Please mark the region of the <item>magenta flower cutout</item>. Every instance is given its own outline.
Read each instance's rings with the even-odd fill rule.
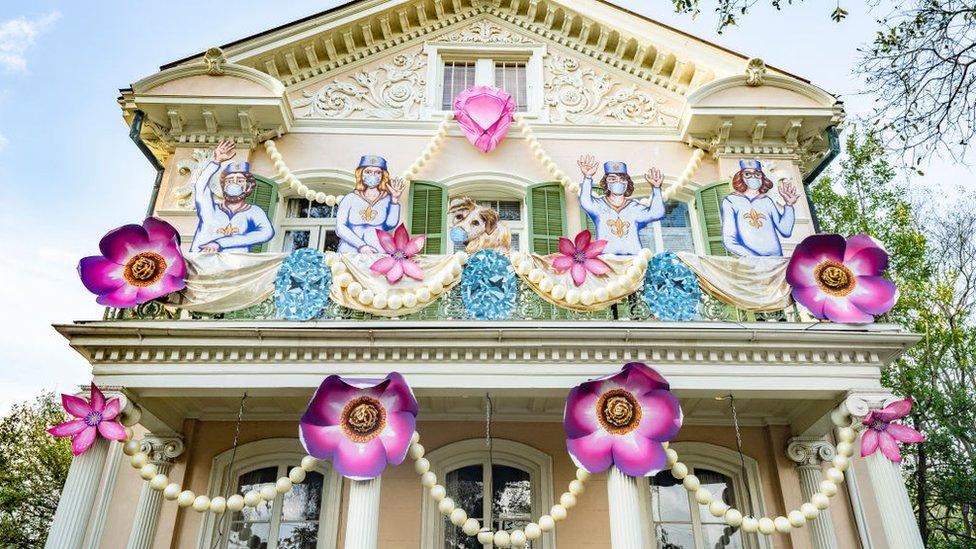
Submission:
[[[92,383],[90,401],[70,395],[62,394],[62,404],[65,411],[76,418],[49,428],[48,432],[55,437],[72,437],[71,450],[74,456],[81,455],[91,447],[99,434],[105,439],[121,441],[127,438],[125,429],[116,419],[120,412],[120,403],[118,399],[114,398],[106,402],[105,395]]]
[[[314,395],[300,421],[300,438],[307,452],[315,458],[331,461],[336,471],[349,479],[364,480],[378,477],[388,465],[399,465],[405,458],[415,429],[418,404],[409,386],[399,373],[393,372],[384,379],[344,379],[334,374],[324,380]]]
[[[589,230],[584,230],[576,235],[574,242],[564,237],[560,237],[558,246],[560,254],[552,260],[552,267],[560,273],[570,270],[576,287],[582,285],[585,281],[588,273],[603,275],[611,270],[610,266],[598,257],[606,247],[608,241],[604,240],[591,241],[592,236]]]
[[[516,110],[516,102],[508,92],[492,86],[475,86],[464,90],[455,97],[454,104],[455,118],[468,140],[481,151],[487,153],[494,149],[506,136],[513,119],[513,114]]]
[[[185,288],[186,266],[180,250],[180,240],[176,229],[166,222],[155,217],[147,217],[141,225],[125,225],[109,232],[100,240],[99,247],[102,255],[85,257],[79,261],[78,270],[82,282],[87,289],[98,296],[96,302],[102,305],[120,308],[129,308]]]
[[[792,295],[796,301],[808,309],[815,318],[845,323],[871,323],[875,316],[890,311],[897,299],[897,290],[893,282],[881,276],[888,266],[888,254],[876,241],[866,234],[858,234],[846,240],[838,234],[816,234],[805,238],[795,249],[787,268],[786,279],[792,288]]]
[[[614,465],[627,474],[633,476],[651,476],[667,467],[667,457],[662,443],[671,440],[681,428],[683,416],[679,401],[670,391],[669,383],[657,372],[643,363],[632,362],[625,365],[620,372],[583,383],[569,391],[564,416],[568,452],[576,465],[592,473],[599,473]]]
[[[879,448],[886,457],[893,462],[900,463],[902,459],[898,443],[918,443],[926,440],[923,434],[911,427],[894,421],[903,418],[908,415],[912,407],[913,402],[911,398],[907,398],[892,403],[878,411],[871,410],[862,422],[868,428],[864,430],[861,439],[861,456],[866,457],[876,452]]]
[[[424,247],[426,240],[426,235],[421,235],[411,238],[405,226],[401,224],[396,229],[392,236],[386,231],[376,228],[376,233],[383,251],[390,255],[379,259],[372,264],[370,269],[376,273],[385,275],[390,284],[396,283],[405,275],[416,280],[423,280],[423,271],[411,258],[419,253]]]

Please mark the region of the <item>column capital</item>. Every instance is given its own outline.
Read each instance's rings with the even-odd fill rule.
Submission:
[[[834,446],[825,439],[817,437],[792,437],[788,442],[786,450],[787,456],[799,466],[818,466],[823,461],[831,461],[836,454]]]
[[[142,410],[134,401],[123,386],[98,386],[107,399],[118,398],[120,403],[119,421],[125,426],[130,427],[139,423],[142,418]],[[90,399],[90,385],[85,385],[80,387],[78,394]]]
[[[879,409],[898,399],[891,392],[885,389],[880,389],[876,391],[861,391],[848,393],[840,405],[831,412],[831,419],[834,424],[840,427],[851,427],[857,430],[862,428],[861,422],[867,416],[870,411]]]
[[[151,463],[158,464],[170,464],[183,453],[185,448],[181,437],[174,435],[160,435],[148,434],[140,440],[140,448],[142,452],[148,455]]]

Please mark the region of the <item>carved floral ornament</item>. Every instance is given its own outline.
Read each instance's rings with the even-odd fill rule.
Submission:
[[[536,42],[524,36],[514,33],[507,29],[486,20],[481,20],[463,29],[447,35],[442,40],[446,42],[461,43],[518,44],[535,44]]]

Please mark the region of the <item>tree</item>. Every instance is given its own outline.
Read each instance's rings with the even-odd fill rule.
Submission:
[[[909,331],[921,334],[923,339],[883,373],[883,383],[898,394],[916,399],[910,418],[915,427],[926,434],[928,442],[911,446],[905,453],[906,481],[913,499],[922,536],[929,548],[962,548],[976,545],[974,522],[976,507],[976,356],[976,213],[971,197],[961,197],[952,208],[942,199],[939,211],[925,211],[914,205],[920,197],[913,196],[908,185],[898,180],[878,134],[870,132],[862,137],[853,131],[846,141],[846,154],[837,173],[820,178],[811,188],[811,197],[822,222],[822,231],[849,235],[865,231],[883,243],[891,255],[889,274],[899,287],[900,297],[894,309],[878,321],[898,323]]]
[[[736,17],[740,15],[744,16],[757,4],[759,0],[716,0],[714,11],[718,14],[719,20],[718,32],[721,33],[724,28],[736,25]],[[701,13],[701,0],[672,0],[676,13],[683,13],[690,14],[694,17]],[[849,12],[841,6],[839,1],[831,14],[832,19],[837,22],[846,18]],[[792,4],[794,0],[769,0],[769,4],[777,10],[781,10],[784,4]]]
[[[67,420],[66,414],[62,411],[59,398],[53,393],[45,393],[31,401],[15,405],[7,416],[0,420],[0,547],[40,547],[44,545],[72,459],[69,439],[54,439],[45,431],[48,427]]]

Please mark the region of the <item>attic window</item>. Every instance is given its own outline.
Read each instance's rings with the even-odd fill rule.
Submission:
[[[444,65],[443,76],[442,110],[452,110],[454,97],[465,89],[475,84],[476,68],[476,63],[467,61],[446,61]]]
[[[532,99],[533,81],[542,77],[534,74],[534,67],[528,53],[508,54],[497,52],[486,52],[479,55],[468,55],[461,53],[444,56],[441,61],[437,95],[439,99],[439,109],[443,111],[453,110],[454,99],[460,92],[469,87],[479,85],[491,85],[506,90],[515,99],[518,112],[528,112],[533,110]]]

